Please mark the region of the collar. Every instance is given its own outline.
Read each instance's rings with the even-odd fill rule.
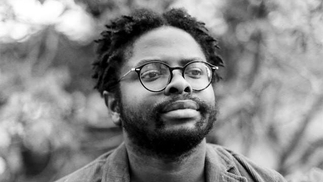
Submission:
[[[233,161],[234,161],[233,157],[222,147],[217,145],[209,144],[207,144],[206,153],[205,169],[206,175],[206,182],[247,182],[247,179],[244,177],[242,177],[237,167]]]
[[[247,182],[246,178],[242,177],[237,168],[232,157],[233,156],[228,155],[227,151],[221,147],[216,145],[207,144],[205,170],[206,178],[206,182]],[[103,181],[126,182],[130,182],[130,175],[127,151],[123,142],[116,150],[112,152],[108,158],[103,171]]]
[[[102,181],[107,182],[113,181],[114,182],[130,182],[130,175],[127,151],[126,150],[124,143],[122,143],[119,147],[114,150],[108,158],[106,163],[104,167],[103,177]]]

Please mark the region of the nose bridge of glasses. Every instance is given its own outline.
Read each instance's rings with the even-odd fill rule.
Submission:
[[[179,75],[179,76],[183,77],[181,78],[187,82],[186,78],[185,80],[184,71],[185,67],[168,67],[170,71],[169,70],[170,74],[170,77],[169,82],[170,84],[173,80],[175,74],[174,73],[175,70],[178,70],[180,72]]]
[[[184,75],[184,71],[185,67],[169,67],[171,75],[172,74],[173,75],[174,74],[173,71],[178,70],[180,70],[182,75]]]
[[[168,85],[169,84],[174,81],[174,77],[177,77],[175,82],[177,83],[179,80],[183,80],[181,81],[186,80],[184,81],[188,83],[186,84],[189,84],[184,75],[184,71],[185,67],[169,67],[170,73],[170,77],[169,81]],[[175,69],[176,71],[177,69],[179,73],[178,74],[174,74]],[[179,79],[178,77],[179,75]],[[178,76],[175,76],[176,75]]]
[[[185,79],[184,73],[185,67],[168,67],[169,69],[169,77],[170,77],[168,82],[166,86],[165,84],[165,93],[169,94],[172,93],[178,93],[189,92],[193,91],[192,85],[190,84],[188,80]]]

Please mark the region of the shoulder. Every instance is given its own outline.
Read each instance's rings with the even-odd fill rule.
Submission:
[[[286,180],[277,172],[273,170],[256,164],[244,156],[236,153],[224,147],[217,145],[212,144],[208,144],[208,147],[212,149],[211,150],[215,151],[220,158],[224,161],[226,161],[226,163],[231,165],[231,171],[245,177],[250,181],[269,182],[285,182]]]
[[[108,158],[114,150],[112,150],[102,155],[90,163],[74,172],[54,182],[89,182],[94,180],[92,179],[101,178],[104,166],[108,159]]]

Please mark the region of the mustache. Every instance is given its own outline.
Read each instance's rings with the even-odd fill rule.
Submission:
[[[198,110],[201,114],[202,118],[206,119],[207,116],[210,115],[213,110],[215,111],[214,107],[207,104],[207,103],[196,97],[192,97],[194,96],[187,94],[185,95],[179,95],[173,96],[166,100],[156,104],[155,107],[151,107],[151,112],[148,113],[151,113],[150,117],[155,119],[156,128],[158,129],[163,128],[164,124],[164,122],[160,119],[163,112],[163,111],[167,109],[165,108],[174,102],[182,100],[189,100],[193,101],[197,104],[199,108]]]
[[[152,113],[153,113],[158,116],[166,109],[166,107],[174,102],[184,100],[190,100],[196,103],[199,107],[199,111],[203,114],[207,113],[210,109],[210,106],[203,101],[196,97],[194,97],[191,95],[186,94],[184,95],[179,95],[173,96],[170,98],[166,100],[156,104],[155,107],[152,108]]]

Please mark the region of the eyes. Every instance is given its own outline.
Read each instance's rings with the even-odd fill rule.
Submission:
[[[150,71],[146,71],[140,74],[140,78],[144,81],[153,81],[163,76],[162,72],[159,70],[148,70]]]
[[[140,72],[140,78],[142,81],[149,82],[154,81],[158,79],[169,79],[171,75],[171,69],[164,65],[147,65],[142,68]],[[195,79],[199,79],[204,75],[206,75],[207,71],[207,67],[203,65],[201,68],[201,65],[190,65],[186,67],[185,67],[183,71],[184,71],[184,77],[187,78]]]
[[[204,73],[204,71],[200,68],[192,68],[185,71],[185,76],[189,76],[188,77],[197,79],[201,77]]]
[[[200,91],[206,88],[211,84],[213,75],[217,73],[214,72],[218,69],[218,66],[213,65],[207,62],[201,61],[192,61],[188,63],[182,67],[171,67],[163,62],[157,61],[152,61],[137,67],[132,68],[119,79],[121,82],[128,74],[132,72],[136,72],[143,87],[152,92],[159,92],[165,89],[171,81],[173,77],[173,71],[177,70],[181,72],[183,77],[191,86],[194,91]]]

